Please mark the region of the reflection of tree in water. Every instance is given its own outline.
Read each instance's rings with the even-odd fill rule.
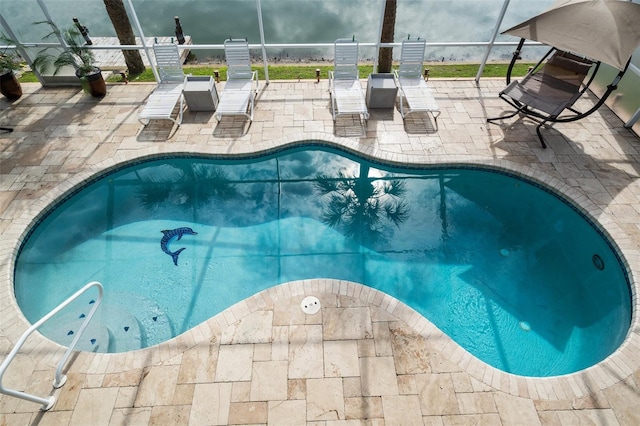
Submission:
[[[145,184],[138,189],[137,196],[142,205],[149,209],[165,203],[179,204],[185,207],[194,207],[202,205],[214,198],[223,199],[230,199],[237,195],[237,191],[225,172],[218,166],[199,164],[171,165],[179,172],[172,177],[142,177],[141,179]]]
[[[405,183],[400,180],[382,180],[368,177],[368,167],[361,164],[360,177],[351,177],[340,171],[337,177],[332,177],[320,174],[316,176],[315,188],[319,194],[329,196],[329,201],[321,217],[322,222],[326,225],[342,231],[347,238],[354,240],[363,244],[370,244],[375,243],[381,239],[387,226],[391,224],[398,226],[408,218],[409,206],[401,199],[406,192]]]

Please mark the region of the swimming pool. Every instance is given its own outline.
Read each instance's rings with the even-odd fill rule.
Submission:
[[[308,278],[331,278],[360,282],[391,295],[418,311],[476,357],[501,370],[526,376],[549,376],[569,373],[594,365],[616,350],[628,332],[631,314],[628,280],[615,252],[598,231],[570,206],[542,188],[505,173],[471,168],[429,168],[399,169],[374,163],[334,150],[311,145],[257,158],[216,159],[196,158],[170,158],[145,161],[119,169],[82,188],[57,206],[35,226],[21,248],[15,270],[15,296],[26,317],[34,322],[88,281],[97,280],[105,285],[105,298],[98,317],[83,340],[84,350],[121,352],[157,344],[194,327],[233,304],[273,285]],[[87,295],[59,320],[41,331],[61,344],[68,343],[92,300]]]

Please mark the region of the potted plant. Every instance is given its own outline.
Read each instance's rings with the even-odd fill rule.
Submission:
[[[58,29],[56,25],[49,21],[37,22],[50,24],[52,29],[51,33],[44,37],[44,40],[54,35],[64,40],[67,46],[62,51],[55,54],[50,53],[50,48],[46,48],[38,52],[33,62],[34,67],[42,74],[47,73],[52,67],[54,76],[64,67],[71,67],[75,69],[75,74],[80,80],[85,90],[94,97],[102,97],[106,95],[106,84],[101,72],[100,68],[95,65],[95,60],[93,52],[85,46],[83,37],[78,29],[73,26],[63,30]]]
[[[0,93],[10,100],[15,100],[21,97],[22,93],[22,88],[14,72],[22,67],[20,55],[16,51],[8,52],[6,50],[0,54]],[[8,45],[17,45],[14,41],[10,39],[3,34],[0,34],[0,43]]]

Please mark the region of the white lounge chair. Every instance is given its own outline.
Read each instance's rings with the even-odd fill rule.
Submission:
[[[431,113],[437,127],[437,118],[441,112],[432,92],[423,78],[422,73],[426,40],[418,38],[408,39],[402,41],[402,48],[399,69],[394,71],[394,76],[399,92],[400,97],[399,102],[400,112],[403,119],[409,114],[415,112],[424,112]],[[408,108],[405,112],[405,100]]]
[[[332,115],[335,123],[338,116],[344,114],[359,115],[364,119],[365,123],[369,116],[364,93],[359,80],[358,61],[358,42],[354,39],[337,39],[334,44],[335,58],[334,70],[329,72],[329,90],[331,98]]]
[[[241,39],[229,39],[224,42],[225,53],[225,57],[227,65],[227,79],[224,87],[220,95],[219,103],[215,115],[219,122],[224,115],[244,115],[252,122],[254,114],[254,100],[257,94],[258,84],[257,71],[252,71],[250,61],[249,46],[247,40]]]
[[[153,48],[160,79],[156,88],[149,97],[145,106],[139,115],[139,121],[146,125],[153,119],[163,119],[170,120],[179,126],[182,120],[184,107],[183,89],[185,78],[177,45],[171,44],[166,45],[154,45]],[[178,118],[173,118],[173,112],[179,102]]]

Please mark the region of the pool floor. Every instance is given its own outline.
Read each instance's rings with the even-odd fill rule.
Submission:
[[[103,305],[77,348],[96,352],[124,352],[158,344],[184,332],[243,299],[275,285],[301,279],[326,278],[348,280],[373,287],[409,305],[480,360],[511,374],[540,377],[564,375],[595,365],[619,348],[630,326],[630,291],[619,259],[600,233],[570,206],[533,183],[502,172],[466,167],[410,169],[376,164],[312,140],[273,155],[231,160],[173,156],[123,167],[85,187],[59,205],[33,229],[19,253],[15,271],[15,297],[28,319],[35,322],[86,281],[99,280],[106,290]],[[70,345],[95,297],[88,293],[40,331],[60,344]]]

